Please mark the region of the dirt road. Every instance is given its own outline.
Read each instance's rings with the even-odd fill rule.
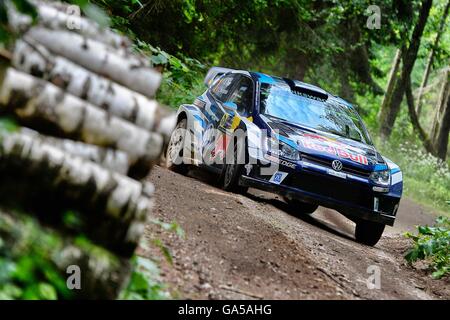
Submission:
[[[159,257],[162,265],[162,278],[175,298],[200,299],[450,299],[450,284],[448,280],[432,280],[424,270],[413,269],[405,264],[403,257],[409,242],[401,236],[401,232],[414,229],[414,225],[434,222],[434,216],[407,199],[402,201],[396,226],[387,229],[382,239],[374,248],[361,245],[353,241],[353,223],[331,210],[321,208],[311,216],[295,217],[289,210],[284,202],[276,196],[253,189],[245,196],[224,192],[213,185],[211,177],[195,170],[189,174],[197,178],[182,176],[157,166],[150,179],[156,184],[157,198],[153,216],[165,222],[175,221],[186,231],[185,239],[180,239],[174,233],[164,232],[158,227],[149,224],[140,254],[152,257]],[[157,248],[143,245],[155,236],[161,239],[172,251],[174,264],[170,266]],[[367,280],[371,275],[367,270],[370,266],[379,267],[381,278],[381,289],[368,289]]]

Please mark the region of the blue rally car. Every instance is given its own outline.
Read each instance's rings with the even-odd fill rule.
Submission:
[[[336,210],[356,223],[355,236],[357,241],[367,245],[376,245],[387,225],[393,226],[399,205],[403,187],[402,174],[399,167],[378,152],[372,142],[369,134],[355,108],[344,100],[318,87],[295,80],[270,76],[260,73],[216,67],[210,69],[205,79],[208,89],[192,103],[179,106],[177,128],[173,131],[167,150],[166,159],[168,168],[184,174],[192,164],[215,172],[223,189],[236,192],[245,192],[250,187],[281,194],[292,209],[301,214],[312,214],[320,205]]]

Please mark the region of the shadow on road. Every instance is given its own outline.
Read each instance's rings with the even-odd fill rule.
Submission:
[[[354,240],[352,234],[345,233],[340,227],[333,224],[328,221],[328,217],[323,218],[315,216],[315,214],[310,215],[306,214],[300,214],[296,212],[294,208],[290,207],[286,202],[273,198],[267,198],[259,196],[254,194],[248,193],[246,196],[250,199],[257,202],[264,203],[271,205],[278,209],[283,211],[290,215],[307,223],[317,227],[321,229],[336,235],[350,240]],[[338,213],[334,212],[331,214],[337,215]],[[320,206],[318,210],[321,210]]]
[[[339,216],[340,214],[331,210],[322,208],[320,207],[313,215],[299,214],[285,202],[275,198],[275,195],[265,192],[257,191],[264,194],[260,195],[252,193],[248,193],[244,196],[254,201],[260,203],[265,203],[285,212],[290,215],[307,223],[340,237],[354,241],[353,232],[346,223],[342,223],[342,219],[347,219]],[[218,188],[218,176],[207,171],[195,168],[192,168],[188,174],[189,177],[194,178],[215,188]]]

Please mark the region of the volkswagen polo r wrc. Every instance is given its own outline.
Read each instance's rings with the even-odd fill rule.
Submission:
[[[276,77],[260,73],[216,67],[210,69],[205,79],[208,89],[191,104],[182,104],[177,112],[178,121],[167,148],[166,160],[168,168],[181,173],[186,173],[189,167],[193,165],[215,172],[223,189],[236,192],[245,192],[250,187],[280,194],[289,205],[293,211],[299,214],[311,214],[320,206],[334,209],[356,223],[355,237],[358,242],[372,246],[377,243],[387,225],[393,226],[403,190],[402,173],[398,166],[380,154],[374,146],[367,130],[354,106],[316,86],[299,81]]]

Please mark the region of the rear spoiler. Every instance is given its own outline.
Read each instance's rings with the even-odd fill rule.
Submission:
[[[211,68],[210,68],[204,80],[204,84],[209,87],[211,86],[216,79],[222,75],[232,71],[234,71],[234,69],[225,68],[221,67],[213,67]]]

